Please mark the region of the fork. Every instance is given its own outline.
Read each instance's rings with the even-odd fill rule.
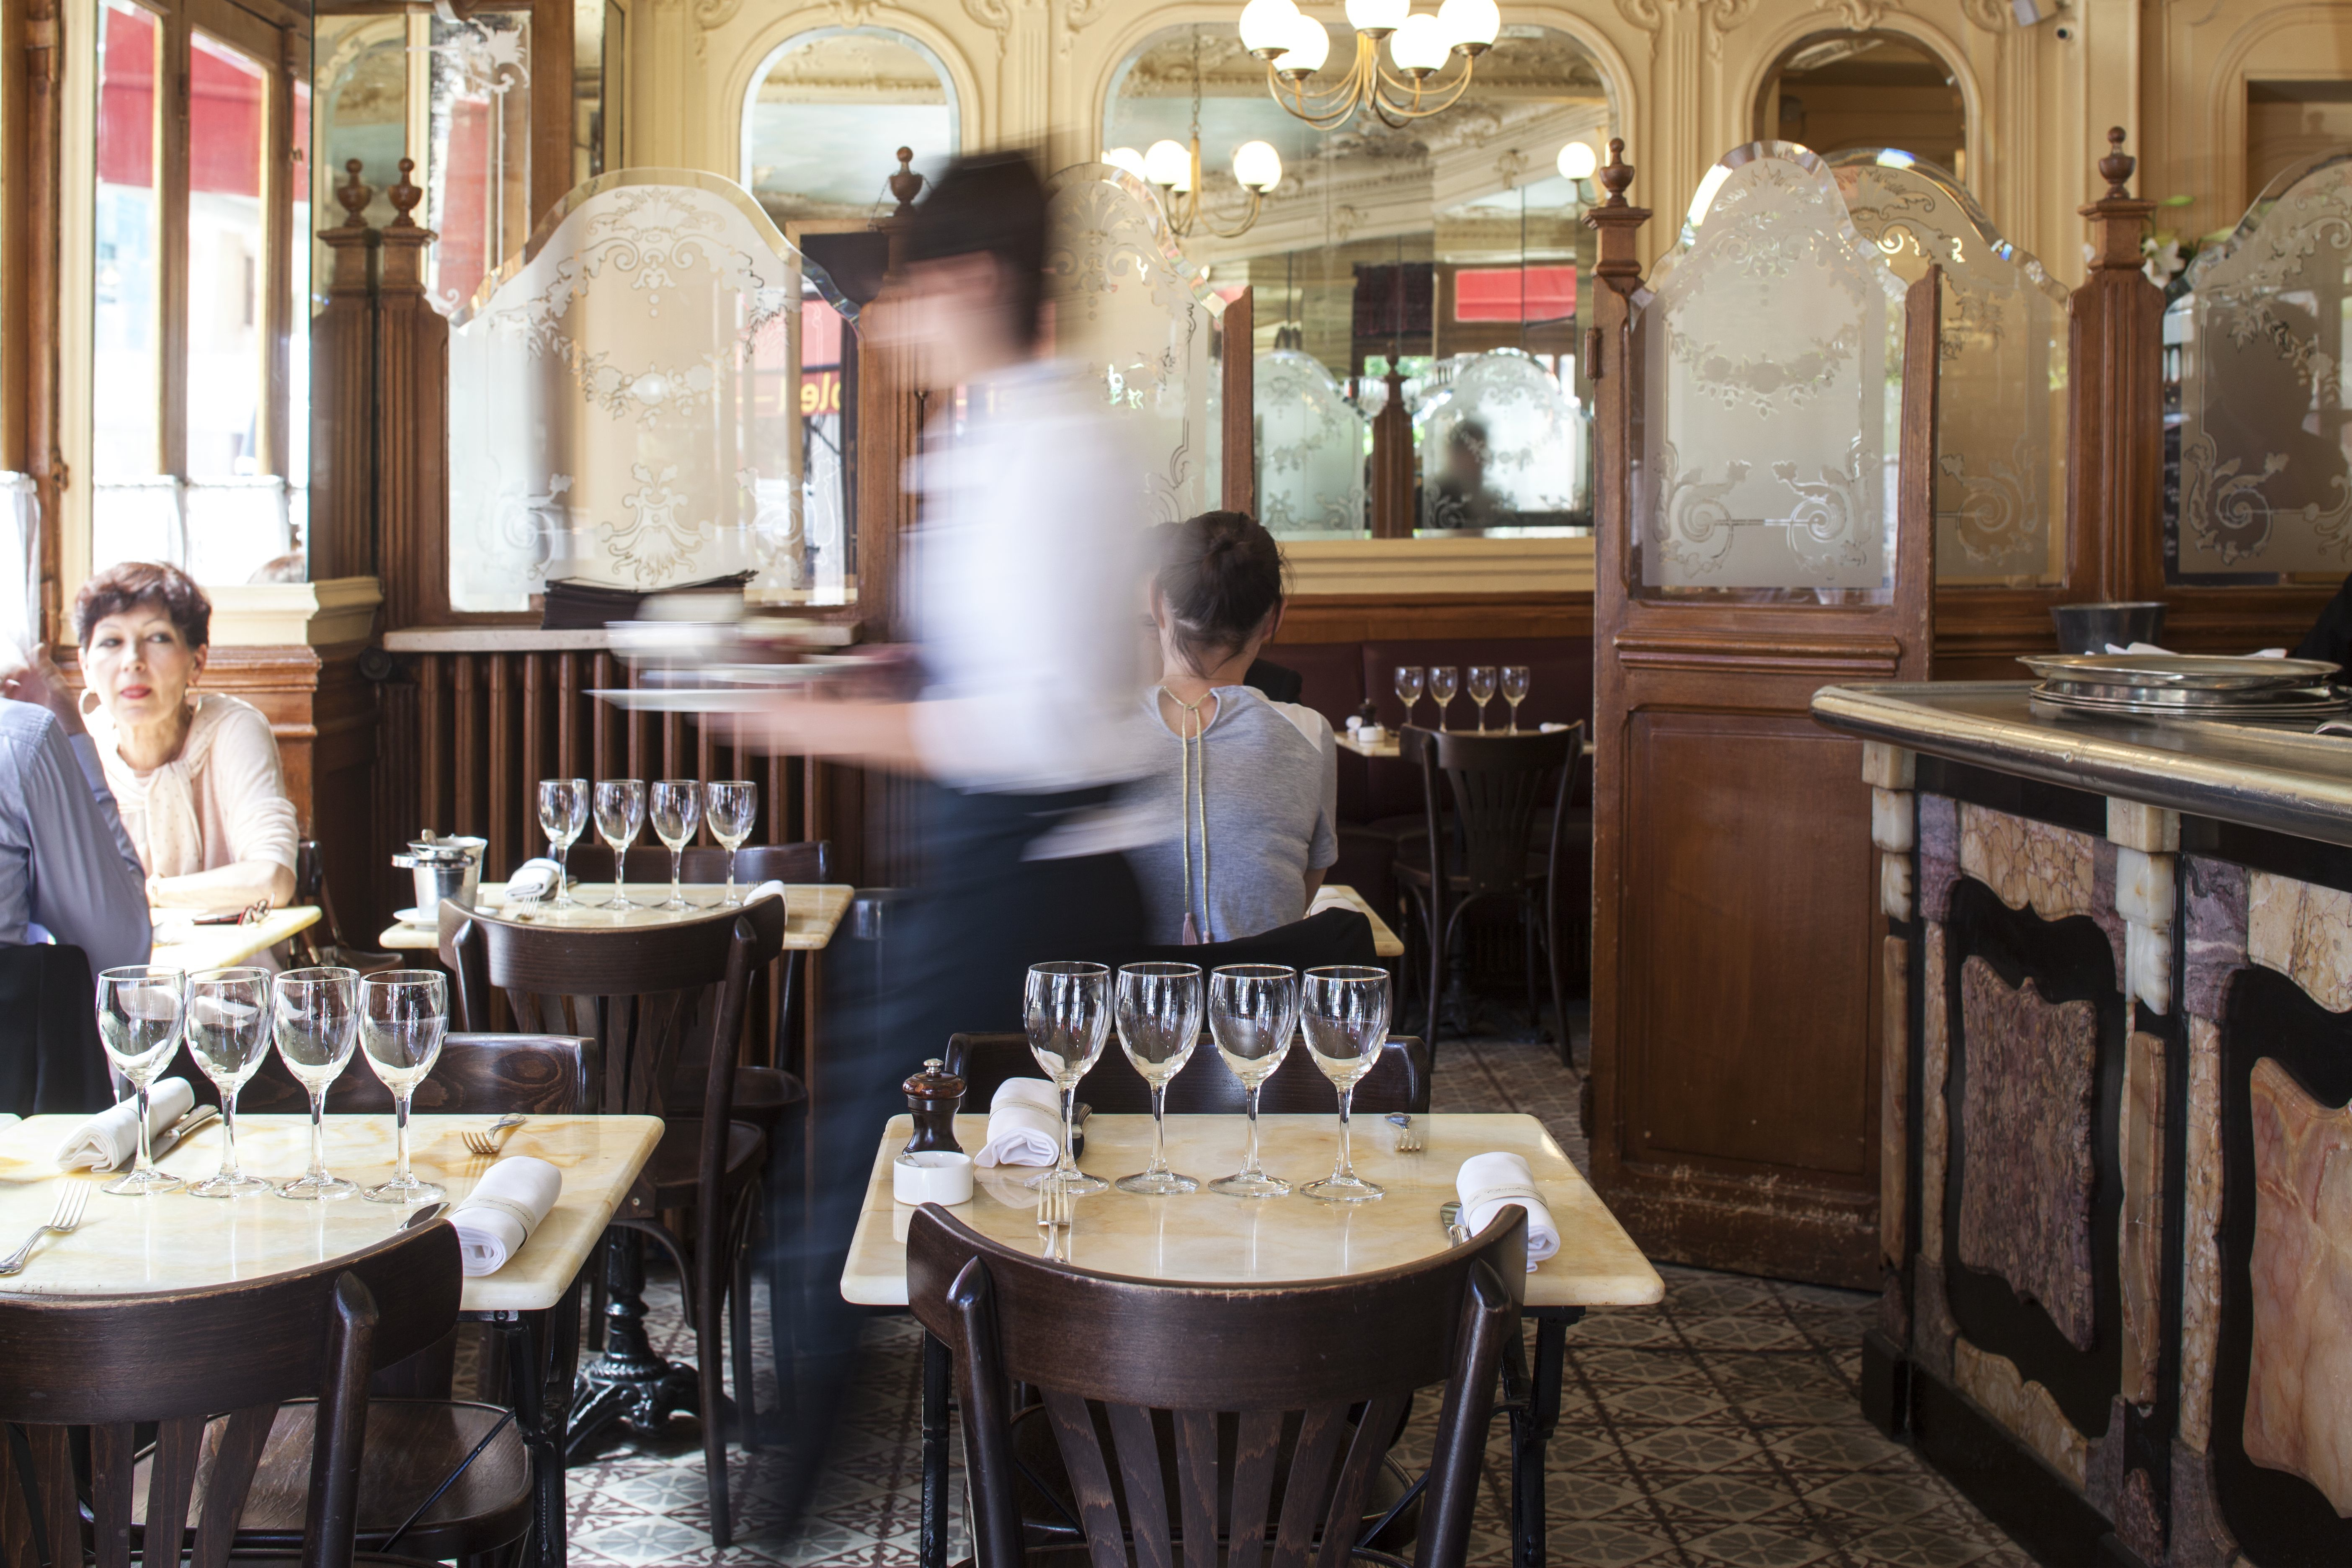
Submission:
[[[1412,1118],[1408,1113],[1398,1112],[1390,1115],[1385,1119],[1397,1128],[1394,1143],[1394,1152],[1400,1153],[1414,1153],[1422,1152],[1424,1143],[1420,1131],[1413,1126]]]
[[[17,1275],[26,1268],[34,1246],[44,1234],[68,1235],[80,1226],[89,1189],[89,1183],[77,1180],[68,1182],[60,1191],[57,1205],[48,1222],[38,1227],[15,1253],[0,1264],[0,1277]]]
[[[464,1145],[473,1155],[484,1158],[495,1157],[501,1150],[504,1142],[513,1129],[524,1123],[527,1119],[521,1114],[509,1114],[499,1119],[481,1131],[467,1131],[461,1135]]]
[[[1068,1228],[1072,1223],[1072,1196],[1066,1190],[1057,1185],[1050,1185],[1041,1190],[1036,1223],[1039,1228],[1049,1232]]]

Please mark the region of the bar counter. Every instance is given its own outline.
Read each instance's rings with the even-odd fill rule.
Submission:
[[[2023,682],[1827,687],[1812,701],[1820,723],[1864,738],[1883,931],[1879,1048],[1882,1312],[1864,1348],[1863,1403],[1881,1428],[1908,1440],[2042,1560],[2191,1568],[2352,1563],[2352,742],[2267,725],[2036,715]]]

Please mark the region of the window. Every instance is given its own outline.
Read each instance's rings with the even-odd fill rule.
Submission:
[[[946,72],[931,51],[905,35],[877,28],[824,28],[794,36],[774,53],[755,76],[742,121],[742,181],[777,223],[866,218],[887,200],[887,179],[897,169],[897,149],[908,147],[918,172],[935,175],[959,147],[958,105]]]

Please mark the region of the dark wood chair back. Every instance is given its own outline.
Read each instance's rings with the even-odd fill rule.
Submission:
[[[963,1111],[984,1115],[997,1089],[1008,1079],[1043,1077],[1024,1033],[961,1033],[950,1037],[945,1060],[947,1070],[966,1079]],[[1397,1036],[1387,1042],[1378,1063],[1358,1082],[1350,1107],[1354,1114],[1427,1113],[1431,1093],[1425,1056],[1419,1039]],[[1169,1084],[1166,1109],[1170,1114],[1243,1114],[1247,1093],[1204,1033],[1189,1063]],[[1291,1052],[1261,1089],[1260,1110],[1266,1113],[1337,1113],[1337,1091],[1296,1042]],[[1150,1089],[1113,1040],[1080,1084],[1076,1096],[1096,1111],[1109,1114],[1150,1114]]]
[[[338,1568],[352,1562],[370,1373],[443,1338],[456,1324],[462,1282],[457,1236],[446,1222],[401,1233],[352,1255],[257,1280],[155,1295],[0,1297],[0,1419],[22,1440],[0,1444],[0,1558],[12,1564],[81,1563],[83,1530],[71,1428],[89,1427],[88,1494],[98,1563],[129,1562],[141,1425],[156,1426],[144,1521],[148,1540],[182,1540],[201,1471],[205,1484],[193,1561],[200,1568],[226,1563],[232,1538],[280,1403],[316,1396],[320,1401],[301,1562],[309,1568]],[[206,1423],[226,1412],[228,1420],[213,1444],[205,1444]]]
[[[1024,1552],[1012,1430],[1012,1384],[1034,1386],[1056,1438],[1094,1563],[1213,1564],[1222,1540],[1234,1564],[1257,1564],[1270,1542],[1275,1564],[1341,1568],[1354,1546],[1374,1477],[1418,1389],[1445,1382],[1421,1522],[1417,1568],[1456,1568],[1464,1560],[1501,1356],[1517,1331],[1525,1279],[1525,1210],[1510,1206],[1472,1241],[1405,1267],[1329,1280],[1276,1285],[1172,1284],[1102,1275],[1016,1253],[975,1233],[937,1205],[925,1205],[909,1219],[907,1269],[910,1309],[954,1353],[965,1435],[978,1568],[1015,1568]]]
[[[768,845],[746,845],[737,852],[736,879],[740,887],[772,879],[793,885],[831,881],[831,854],[829,839]],[[682,880],[693,883],[723,883],[727,874],[727,854],[722,847],[692,845],[683,852]],[[581,843],[574,846],[568,858],[569,874],[579,880],[611,881],[614,858],[608,845]],[[667,883],[670,873],[670,851],[656,845],[634,847],[629,853],[627,867],[630,883]]]
[[[577,1037],[537,1035],[459,1033],[448,1036],[432,1074],[416,1089],[412,1108],[419,1114],[498,1115],[518,1113],[556,1116],[581,1114],[588,1104],[586,1068],[588,1041]],[[272,1055],[240,1093],[239,1110],[296,1112],[308,1110],[308,1095]],[[329,1089],[326,1106],[331,1113],[389,1113],[394,1104],[389,1091],[364,1065],[355,1060]]]
[[[1582,753],[1583,725],[1560,731],[1526,734],[1464,734],[1408,728],[1402,736],[1401,753],[1419,763],[1423,781],[1425,830],[1435,857],[1433,878],[1442,887],[1450,874],[1464,878],[1463,902],[1496,894],[1517,899],[1528,883],[1527,861],[1539,814],[1549,814],[1550,843],[1559,844]],[[1454,807],[1451,835],[1439,832],[1444,817],[1438,781],[1443,775]]]

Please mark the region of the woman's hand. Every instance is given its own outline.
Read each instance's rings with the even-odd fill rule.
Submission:
[[[72,692],[45,648],[34,650],[26,665],[0,677],[0,696],[47,708],[54,714],[68,738],[86,733],[76,693]]]
[[[290,904],[295,891],[293,872],[281,865],[267,860],[239,861],[210,870],[173,877],[149,877],[147,896],[152,908],[240,909],[266,898],[274,909]]]

